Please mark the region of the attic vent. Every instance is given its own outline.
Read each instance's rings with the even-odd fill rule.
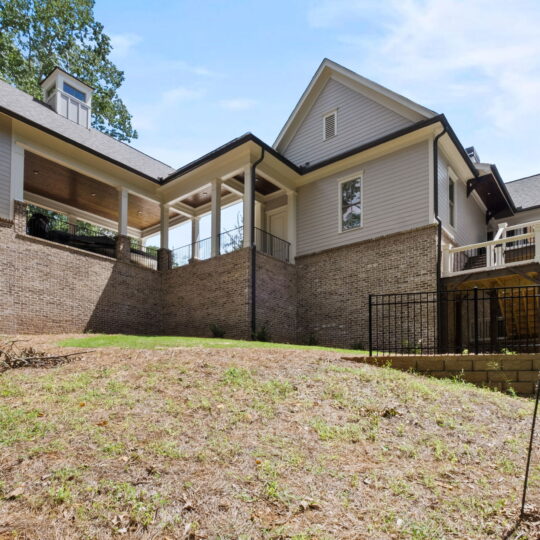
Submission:
[[[337,111],[335,111],[329,114],[328,114],[323,117],[323,140],[326,140],[330,138],[335,136],[337,132]]]

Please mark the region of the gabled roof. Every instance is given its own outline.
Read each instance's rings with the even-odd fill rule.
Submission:
[[[318,96],[331,77],[350,86],[359,92],[376,101],[392,109],[413,121],[417,122],[434,117],[437,113],[416,103],[411,100],[360,75],[329,59],[324,59],[279,134],[273,145],[278,151],[284,149],[306,116]]]
[[[150,156],[93,128],[88,129],[71,121],[52,110],[48,105],[17,89],[4,81],[0,80],[0,112],[46,132],[58,138],[94,154],[134,173],[155,181],[174,172],[173,168]]]
[[[534,207],[540,206],[540,174],[530,176],[505,183],[507,188],[507,189],[511,196],[517,209],[519,210],[523,210]]]

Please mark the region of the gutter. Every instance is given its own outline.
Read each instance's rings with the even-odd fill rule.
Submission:
[[[265,154],[265,148],[262,147],[260,157],[251,166],[251,189],[250,224],[250,235],[251,267],[251,339],[253,339],[257,330],[256,309],[256,256],[255,227],[255,199],[256,167],[263,161]]]

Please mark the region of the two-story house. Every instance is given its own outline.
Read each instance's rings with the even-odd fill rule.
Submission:
[[[495,165],[481,163],[473,147],[464,148],[446,118],[329,60],[323,61],[271,147],[249,132],[177,170],[90,127],[92,87],[57,68],[43,82],[43,102],[0,81],[0,291],[2,298],[0,332],[106,332],[209,335],[211,324],[222,328],[228,337],[248,338],[263,325],[274,340],[340,345],[367,344],[367,299],[369,293],[406,292],[512,283],[537,283],[539,258],[535,249],[536,221],[540,219],[540,175],[504,184]],[[241,200],[243,205],[243,226],[234,231],[223,231],[220,210]],[[192,240],[189,245],[171,252],[168,241],[170,228],[190,222]],[[211,215],[211,237],[200,239],[200,218]],[[160,231],[159,253],[145,246],[145,240]]]

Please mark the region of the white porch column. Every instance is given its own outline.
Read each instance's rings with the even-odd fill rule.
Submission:
[[[246,166],[244,170],[244,183],[243,206],[243,247],[250,247],[252,242],[251,233],[253,224],[251,210],[254,203],[252,186],[255,180],[252,176],[252,166]]]
[[[160,204],[160,249],[169,249],[169,219],[170,209],[169,205],[165,204]]]
[[[540,263],[540,226],[536,224],[533,228],[534,235],[535,251],[535,255],[534,259],[535,261]]]
[[[191,258],[195,260],[199,259],[199,248],[200,230],[200,226],[199,217],[191,217],[191,237],[192,249]]]
[[[24,199],[24,163],[25,151],[13,141],[12,143],[11,164],[11,182],[10,189],[11,193],[10,200],[9,216],[2,216],[13,220],[14,214],[14,201],[18,201],[22,202]]]
[[[287,193],[287,239],[290,243],[289,262],[293,263],[295,259],[296,254],[297,232],[297,193],[292,191]]]
[[[265,206],[262,202],[258,201],[255,201],[255,225],[258,229],[263,230],[265,230],[264,218],[265,214]]]
[[[221,219],[221,179],[213,179],[211,186],[211,256],[214,257],[220,255],[220,241]]]
[[[119,205],[118,228],[118,234],[122,236],[127,236],[128,230],[128,196],[129,194],[127,188],[119,188]]]

